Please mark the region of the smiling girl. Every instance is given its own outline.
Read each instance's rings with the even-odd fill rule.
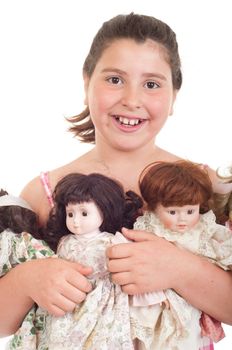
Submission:
[[[173,106],[182,82],[179,53],[175,34],[167,24],[154,17],[132,14],[117,16],[104,23],[96,35],[84,64],[83,71],[86,109],[71,120],[72,124],[71,131],[83,142],[90,142],[95,144],[92,150],[71,162],[44,175],[42,179],[38,176],[25,186],[21,194],[39,216],[41,225],[46,223],[51,206],[51,193],[59,180],[73,171],[86,174],[97,172],[120,181],[126,190],[130,189],[139,193],[138,179],[141,172],[149,163],[160,160],[175,162],[179,157],[156,145],[156,137],[173,111]],[[179,249],[169,242],[145,232],[126,231],[125,235],[136,242],[117,245],[108,249],[109,267],[113,281],[121,286],[124,292],[131,294],[142,293],[171,288],[197,308],[226,323],[232,323],[232,279],[231,274],[220,269],[204,259],[191,253]],[[28,262],[16,267],[0,280],[0,301],[1,319],[5,321],[0,328],[1,334],[10,334],[18,328],[25,314],[35,301],[52,314],[59,316],[73,310],[77,304],[84,300],[91,287],[85,276],[91,273],[91,268],[58,259],[45,259],[41,261]],[[208,169],[215,192],[227,193],[231,191],[231,184],[221,184],[213,170]]]

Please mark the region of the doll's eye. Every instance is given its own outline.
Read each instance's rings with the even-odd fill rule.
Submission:
[[[193,209],[189,209],[187,212],[188,215],[194,214],[192,213],[194,212]]]
[[[69,212],[71,213],[68,213],[68,217],[72,218],[73,217],[73,213]]]
[[[170,210],[169,213],[171,215],[175,215],[176,211],[175,213],[175,210]]]
[[[82,211],[82,216],[86,217],[87,216],[87,212],[86,211]]]

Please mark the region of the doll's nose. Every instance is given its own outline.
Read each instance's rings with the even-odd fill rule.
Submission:
[[[79,227],[79,220],[76,218],[74,218],[74,225],[75,227]]]

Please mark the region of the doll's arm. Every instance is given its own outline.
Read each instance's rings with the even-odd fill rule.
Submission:
[[[195,255],[177,247],[163,239],[151,234],[140,231],[128,230],[124,230],[124,233],[128,239],[134,240],[134,243],[123,244],[108,248],[107,252],[109,259],[109,269],[112,274],[112,280],[121,285],[124,292],[134,295],[135,294],[167,289],[172,288],[188,302],[198,309],[203,311],[217,319],[225,323],[232,324],[232,276],[230,272],[226,272],[209,262],[204,258]]]

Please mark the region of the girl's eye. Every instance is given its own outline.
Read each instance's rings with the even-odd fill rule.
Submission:
[[[73,217],[73,213],[69,212],[71,213],[68,213],[68,217],[72,218]]]
[[[106,80],[112,84],[117,85],[118,85],[122,83],[122,81],[119,77],[115,76],[113,77],[111,77]]]
[[[87,212],[85,211],[83,211],[82,214],[82,216],[86,217],[87,216]]]
[[[193,210],[191,209],[190,208],[187,212],[188,216],[189,215],[193,214]]]
[[[174,215],[175,215],[176,211],[175,213],[175,210],[171,210],[170,209],[169,214]]]
[[[155,89],[159,87],[159,85],[153,81],[149,81],[145,83],[145,87],[149,89]]]

